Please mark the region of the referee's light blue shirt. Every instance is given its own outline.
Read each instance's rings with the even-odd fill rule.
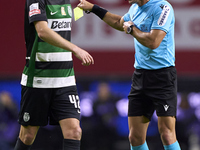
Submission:
[[[136,38],[134,38],[135,50],[135,60],[134,67],[137,69],[146,69],[151,70],[163,68],[171,66],[175,66],[175,51],[174,30],[175,20],[173,8],[172,7],[167,1],[163,0],[151,0],[144,5],[140,7],[136,4],[132,4],[132,5],[129,10],[123,17],[125,22],[131,20],[137,27],[139,29],[144,32],[149,32],[153,29],[157,29],[162,30],[166,32],[166,35],[158,48],[155,49],[151,49],[139,43]]]

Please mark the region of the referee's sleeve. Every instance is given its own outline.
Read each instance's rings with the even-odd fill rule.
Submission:
[[[169,30],[171,23],[172,23],[174,14],[173,9],[169,4],[165,3],[165,5],[161,6],[162,5],[157,5],[157,8],[155,10],[154,15],[153,13],[154,18],[151,29],[159,29],[165,31],[167,33]]]
[[[126,22],[130,21],[130,15],[131,14],[127,13],[123,16],[124,22]]]

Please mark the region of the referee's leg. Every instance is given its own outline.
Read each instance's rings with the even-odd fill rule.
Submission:
[[[82,129],[80,127],[80,121],[78,119],[74,118],[66,118],[68,119],[64,119],[59,121],[62,131],[64,139],[63,144],[63,150],[80,150],[80,142],[82,134]]]
[[[162,142],[164,146],[165,150],[180,150],[180,147],[176,137],[175,125],[176,119],[174,116],[159,116],[158,119],[158,127]]]
[[[129,139],[131,146],[131,150],[149,150],[146,142],[146,137],[147,129],[149,125],[149,119],[144,116],[130,116],[128,117],[129,129]]]

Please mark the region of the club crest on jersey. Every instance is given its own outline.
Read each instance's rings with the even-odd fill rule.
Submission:
[[[34,15],[41,14],[41,12],[39,8],[39,3],[34,3],[30,5],[29,8],[29,17],[30,17]]]
[[[71,6],[68,6],[68,12],[71,17],[72,17],[72,11]]]
[[[163,8],[162,12],[159,18],[157,24],[158,22],[159,27],[160,26],[166,25],[165,24],[168,18],[170,11],[170,7],[168,5],[164,5]]]

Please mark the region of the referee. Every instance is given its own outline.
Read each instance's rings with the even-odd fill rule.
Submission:
[[[129,128],[129,139],[131,146],[131,150],[149,150],[148,146],[146,142],[146,134],[148,126],[154,111],[156,111],[158,118],[158,128],[163,145],[165,150],[180,150],[179,144],[176,138],[175,128],[177,104],[177,75],[175,67],[175,54],[174,31],[175,20],[173,8],[166,0],[128,0],[131,5],[128,11],[123,17],[109,12],[105,9],[84,0],[81,0],[78,6],[88,13],[91,12],[95,14],[110,26],[116,29],[124,32],[134,38],[135,50],[135,61],[134,65],[135,69],[132,79],[132,83],[130,92],[128,96],[129,102],[128,116]]]

